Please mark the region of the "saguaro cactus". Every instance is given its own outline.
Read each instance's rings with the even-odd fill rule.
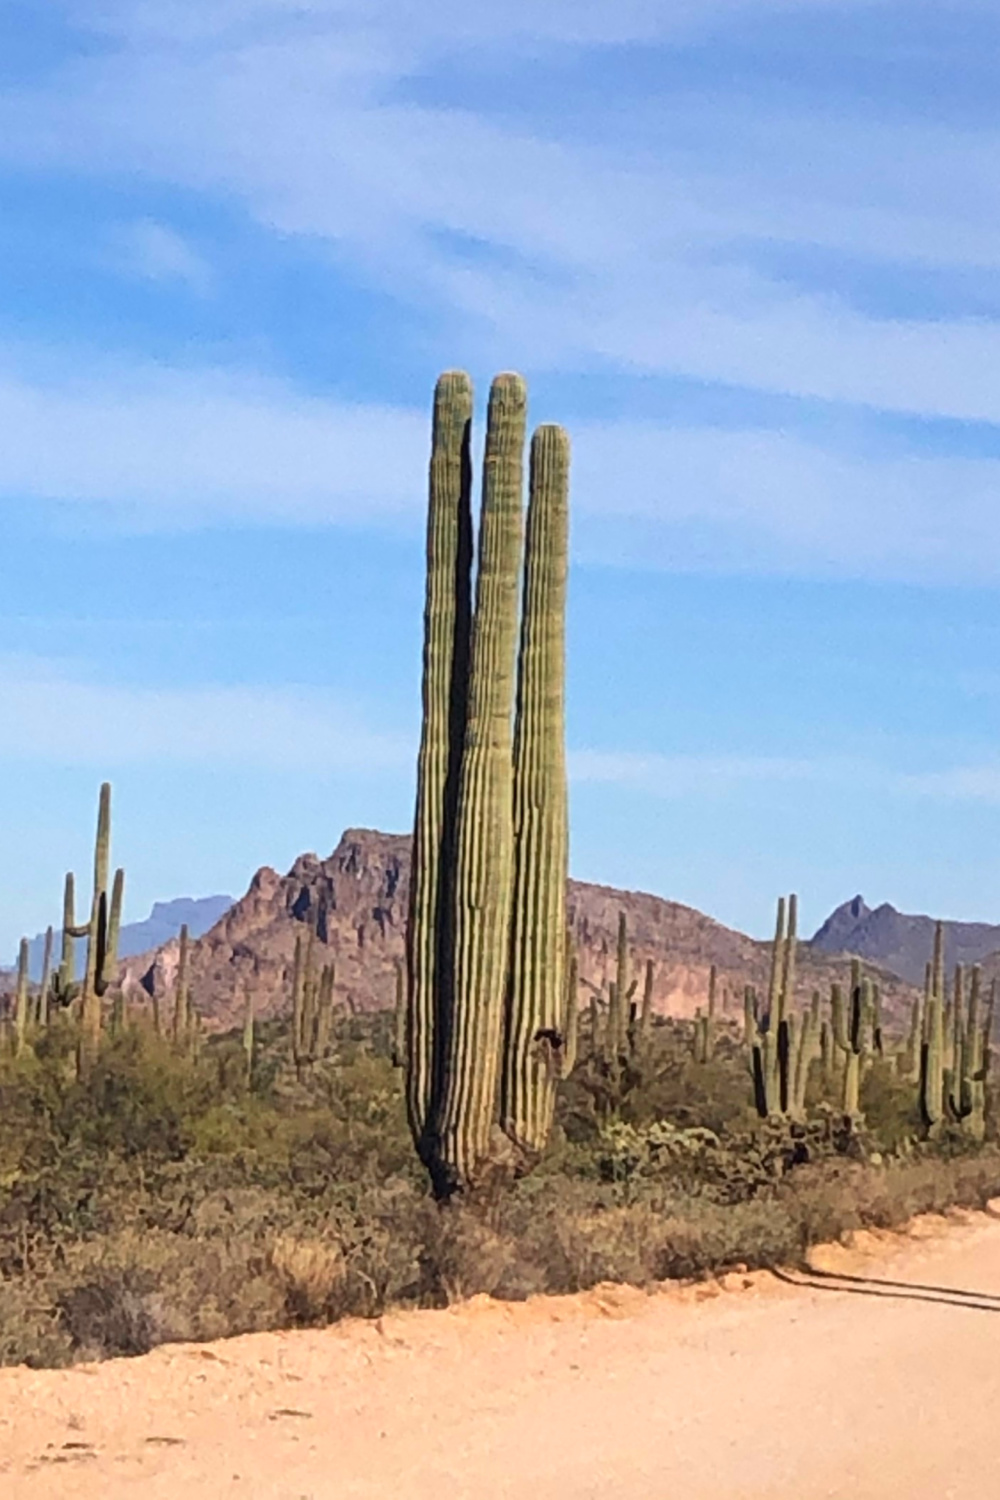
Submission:
[[[29,1000],[29,944],[27,938],[22,938],[19,947],[15,1008],[15,1027],[14,1040],[16,1053],[20,1054],[27,1046],[30,1017]]]
[[[919,1097],[921,1113],[927,1134],[932,1138],[939,1132],[944,1113],[944,1079],[945,1045],[943,934],[943,924],[938,922],[935,930],[934,951],[928,975],[929,985],[924,1007],[920,1057]]]
[[[477,1185],[505,1155],[526,1166],[543,1147],[550,1128],[565,1022],[564,946],[567,831],[563,726],[568,443],[560,428],[540,428],[533,441],[516,699],[516,729],[512,737],[523,525],[523,460],[527,394],[520,376],[499,375],[491,388],[487,424],[474,618],[469,622],[469,431],[472,389],[465,375],[442,376],[436,391],[431,465],[423,701],[408,947],[407,1092],[411,1131],[440,1197]]]
[[[745,1034],[750,1056],[750,1070],[753,1083],[755,1109],[761,1118],[787,1114],[794,1108],[797,1053],[797,1020],[792,1011],[794,996],[797,907],[797,897],[793,895],[778,900],[775,934],[772,947],[767,1016],[759,1017],[756,995],[749,988],[745,993]]]
[[[862,976],[855,966],[849,999],[845,1005],[839,985],[832,987],[832,1002],[833,1037],[835,1044],[845,1055],[842,1104],[845,1115],[853,1119],[860,1114],[860,1086],[863,1062],[871,1052],[875,1036],[875,1005],[871,982]]]
[[[90,920],[84,928],[75,927],[71,921],[73,890],[71,880],[67,877],[63,943],[64,964],[72,964],[72,939],[85,935],[87,939],[86,969],[81,996],[81,1028],[78,1055],[78,1071],[82,1079],[89,1075],[98,1054],[102,1022],[102,998],[114,979],[117,966],[117,951],[125,874],[120,870],[116,871],[109,903],[108,879],[110,866],[111,809],[111,786],[105,782],[101,787],[95,844],[94,881]]]

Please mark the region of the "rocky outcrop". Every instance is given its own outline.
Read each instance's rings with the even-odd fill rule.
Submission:
[[[192,999],[210,1027],[225,1029],[240,1024],[248,988],[252,991],[258,1016],[281,1014],[289,1005],[295,938],[313,928],[317,937],[317,962],[335,962],[337,999],[358,1011],[385,1008],[393,1004],[396,963],[403,958],[409,870],[410,837],[349,829],[327,860],[306,853],[282,876],[266,866],[256,873],[245,896],[234,904],[209,932],[191,945]],[[655,964],[654,1004],[659,1012],[689,1017],[705,1001],[711,964],[717,966],[721,1000],[734,1015],[741,1015],[744,984],[766,988],[770,946],[728,928],[692,908],[653,896],[572,880],[568,904],[584,988],[601,989],[614,974],[618,913],[626,912],[635,977],[649,957]],[[177,941],[126,965],[133,994],[140,982],[148,993],[157,993],[167,1005],[176,975]],[[802,944],[798,968],[799,998],[806,1001],[814,987],[827,991],[831,979],[845,977],[844,961]],[[913,990],[894,975],[880,975],[889,1014],[907,1008]]]

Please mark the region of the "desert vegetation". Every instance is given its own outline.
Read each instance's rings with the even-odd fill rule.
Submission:
[[[568,829],[564,737],[564,631],[570,446],[561,428],[541,427],[532,439],[526,517],[521,515],[527,394],[517,376],[500,376],[490,392],[475,589],[470,501],[472,392],[466,376],[451,373],[438,382],[432,442],[421,742],[406,964],[399,966],[395,1009],[359,1015],[338,1001],[333,960],[317,927],[303,920],[281,1016],[259,1020],[250,990],[240,1027],[214,1031],[190,979],[187,934],[182,932],[170,1004],[126,987],[116,953],[125,876],[111,873],[111,787],[101,788],[89,919],[77,923],[75,881],[67,876],[58,964],[50,928],[40,982],[30,979],[27,942],[3,1009],[0,1045],[0,1362],[49,1364],[146,1350],[158,1342],[377,1315],[392,1305],[440,1305],[482,1290],[504,1298],[581,1289],[607,1279],[639,1283],[800,1261],[811,1245],[864,1225],[894,1226],[918,1211],[982,1204],[1000,1192],[1000,1154],[989,1072],[994,999],[975,968],[945,977],[941,928],[909,1019],[884,1017],[878,982],[851,959],[828,993],[798,993],[796,897],[779,901],[767,992],[746,986],[738,1009],[710,976],[702,1008],[692,1021],[655,1013],[653,965],[636,966],[622,914],[613,977],[604,988],[582,985],[566,919]]]

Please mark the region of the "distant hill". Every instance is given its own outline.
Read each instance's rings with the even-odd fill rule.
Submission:
[[[122,958],[128,958],[160,947],[178,937],[182,925],[187,924],[192,938],[200,938],[233,906],[233,898],[226,895],[213,895],[201,898],[182,897],[154,904],[149,916],[142,921],[123,925],[120,934],[119,953]],[[44,934],[40,934],[32,940],[29,951],[30,975],[36,981],[41,979],[44,954]],[[83,940],[77,944],[78,973],[83,966]],[[61,930],[54,937],[55,960],[57,963],[61,939]]]
[[[855,954],[889,969],[913,985],[922,985],[926,963],[932,955],[935,919],[929,916],[902,913],[886,902],[872,910],[859,895],[840,906],[829,916],[811,940],[811,945],[826,952]],[[955,921],[944,923],[946,970],[958,963],[969,965],[982,962],[1000,950],[1000,925]]]
[[[355,828],[346,832],[329,858],[302,854],[284,877],[266,866],[255,874],[247,892],[191,949],[192,1001],[213,1029],[240,1025],[248,991],[259,1017],[277,1015],[289,1009],[295,938],[313,928],[317,935],[317,963],[335,963],[337,999],[360,1011],[392,1006],[396,963],[403,958],[408,894],[410,838]],[[579,958],[583,1004],[589,989],[604,987],[614,974],[618,913],[626,912],[634,975],[649,957],[655,964],[654,1005],[658,1012],[690,1017],[706,999],[711,964],[717,967],[721,1003],[737,1020],[743,1016],[743,985],[767,986],[771,946],[728,928],[692,908],[652,895],[570,880],[568,890],[568,914]],[[169,1001],[177,972],[177,942],[127,962],[130,992],[138,999],[143,989]],[[844,960],[801,943],[797,971],[799,1004],[806,1004],[814,988],[827,995],[832,979],[847,980]],[[898,1023],[908,1013],[913,991],[903,980],[872,966],[881,983],[887,1018]]]

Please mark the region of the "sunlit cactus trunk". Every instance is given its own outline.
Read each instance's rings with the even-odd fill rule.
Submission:
[[[432,1166],[445,1193],[479,1178],[494,1156],[499,1051],[508,967],[514,848],[512,730],[519,585],[523,536],[523,455],[526,419],[526,389],[519,376],[503,375],[494,380],[489,400],[465,735],[460,776],[455,865],[454,952],[450,1023],[445,1029],[441,1096],[435,1124],[435,1159]]]
[[[566,909],[568,818],[565,749],[565,616],[568,552],[569,441],[561,429],[549,426],[538,429],[532,441],[514,749],[514,852],[512,934],[504,1043],[500,1120],[503,1131],[528,1161],[539,1155],[549,1138],[564,1044]]]

